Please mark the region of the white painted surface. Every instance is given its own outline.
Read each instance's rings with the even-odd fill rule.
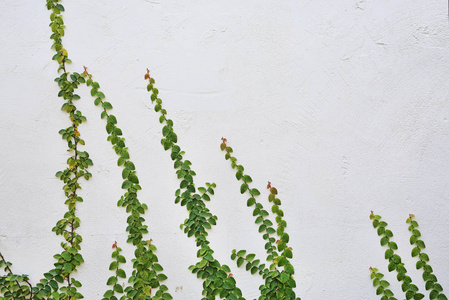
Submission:
[[[382,215],[390,225],[408,270],[423,292],[425,287],[411,257],[405,220],[409,213],[416,214],[436,276],[449,292],[448,175],[449,168],[448,33],[447,3],[443,1],[183,1],[84,1],[64,1],[67,30],[64,43],[73,62],[69,70],[80,72],[85,64],[100,83],[124,132],[143,187],[140,197],[150,208],[145,217],[161,263],[169,277],[167,283],[175,299],[200,299],[201,283],[186,268],[196,262],[196,246],[178,228],[187,215],[185,208],[174,204],[173,194],[178,184],[169,156],[159,144],[161,127],[154,112],[147,109],[149,102],[143,79],[146,67],[150,68],[179,137],[179,142],[197,173],[197,186],[207,181],[218,183],[216,193],[208,206],[220,219],[209,235],[218,260],[230,266],[247,300],[255,298],[262,280],[238,269],[229,257],[232,249],[241,248],[263,255],[263,244],[230,166],[219,149],[220,137],[227,137],[237,156],[261,190],[269,179],[280,191],[294,253],[298,295],[305,299],[378,299],[369,278],[368,266],[378,266],[392,284],[398,299],[403,296],[393,274],[388,274],[377,236],[368,218],[371,209]],[[2,144],[0,159],[0,250],[14,265],[15,272],[29,274],[34,284],[51,268],[61,240],[50,231],[65,211],[62,184],[52,175],[64,167],[67,157],[66,146],[57,132],[69,124],[66,114],[58,110],[63,102],[57,96],[56,63],[51,61],[49,15],[42,1],[0,1],[1,54],[0,59],[0,128]],[[133,250],[125,245],[126,212],[115,205],[121,194],[121,169],[116,166],[116,156],[106,139],[105,125],[87,90],[82,89],[79,107],[89,121],[79,129],[95,165],[91,170],[94,178],[82,184],[84,201],[77,211],[82,220],[83,252],[86,263],[78,270],[86,299],[99,299],[106,289],[111,248],[115,240],[124,248],[129,261]]]

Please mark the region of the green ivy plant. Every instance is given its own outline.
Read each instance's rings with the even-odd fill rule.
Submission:
[[[168,300],[173,299],[166,285],[162,284],[167,278],[156,254],[157,249],[151,239],[145,239],[148,229],[143,216],[148,207],[138,199],[138,193],[141,189],[135,165],[131,160],[129,150],[126,146],[122,131],[118,126],[117,118],[110,112],[113,107],[85,66],[83,72],[68,72],[67,67],[71,62],[62,41],[66,28],[61,14],[66,10],[59,0],[46,0],[46,6],[50,13],[50,21],[52,48],[55,52],[52,58],[58,63],[58,77],[54,78],[59,88],[58,96],[63,100],[61,110],[67,114],[70,121],[68,127],[59,131],[71,154],[67,160],[67,167],[55,174],[63,183],[63,188],[67,210],[62,219],[58,221],[52,230],[63,237],[62,248],[55,256],[54,268],[43,274],[43,278],[34,287],[30,282],[28,275],[17,275],[12,270],[12,264],[0,253],[0,266],[7,275],[0,277],[0,299],[70,299],[68,300],[85,298],[79,290],[83,284],[75,278],[79,266],[84,262],[81,252],[82,237],[76,232],[82,223],[76,212],[77,205],[84,200],[77,194],[81,187],[81,179],[88,180],[93,176],[87,169],[94,164],[87,151],[81,149],[85,144],[79,129],[87,118],[76,108],[76,102],[81,97],[75,93],[80,86],[86,84],[90,89],[94,104],[102,110],[100,116],[106,123],[107,138],[118,157],[117,165],[122,168],[122,187],[125,191],[116,204],[124,208],[128,214],[126,230],[128,234],[127,242],[135,247],[134,256],[131,260],[133,273],[128,277],[122,266],[127,261],[117,243],[113,244],[109,270],[113,272],[105,284],[109,287],[103,295],[103,300],[145,299]],[[191,168],[192,163],[183,158],[184,154],[177,142],[172,120],[167,118],[167,111],[162,108],[162,101],[158,96],[159,92],[147,69],[145,77],[148,82],[147,88],[155,105],[154,110],[160,114],[159,121],[163,125],[161,142],[165,150],[170,150],[177,176],[180,181],[179,189],[175,191],[175,202],[186,207],[189,216],[180,227],[188,237],[194,237],[198,249],[197,254],[198,262],[188,268],[203,281],[203,299],[244,299],[228,266],[221,263],[213,257],[214,252],[207,237],[209,231],[219,218],[208,210],[206,203],[214,194],[215,183],[205,183],[205,186],[196,187],[194,180],[195,173]],[[265,280],[265,284],[260,287],[261,293],[260,299],[297,299],[293,289],[296,285],[293,275],[294,269],[290,262],[293,250],[287,246],[290,236],[285,232],[286,225],[275,188],[269,186],[269,201],[273,203],[272,212],[276,215],[277,231],[273,227],[273,223],[268,218],[269,214],[255,198],[260,192],[256,189],[250,189],[248,185],[251,181],[249,176],[243,174],[243,167],[236,164],[236,159],[231,156],[232,151],[230,147],[222,146],[222,150],[226,150],[226,157],[232,161],[232,167],[238,169],[237,178],[243,180],[241,192],[248,192],[251,196],[247,206],[255,205],[254,214],[259,230],[266,241],[268,268],[251,254],[245,255],[246,251],[233,251],[231,258],[236,260],[239,267],[246,261],[246,268],[254,275],[257,271]],[[274,238],[275,233],[279,239]]]
[[[405,293],[406,299],[415,299],[417,300],[425,298],[424,294],[420,293],[418,287],[412,283],[411,277],[407,275],[407,271],[401,257],[394,251],[398,249],[397,244],[390,239],[393,237],[392,231],[386,228],[388,224],[382,220],[381,216],[376,215],[372,211],[370,215],[373,226],[377,231],[378,236],[381,237],[380,242],[381,246],[387,246],[385,253],[385,259],[389,260],[388,269],[389,272],[396,270],[397,274],[397,279],[401,284],[402,291]],[[418,224],[414,219],[414,215],[410,214],[406,221],[407,224],[410,224],[408,229],[411,233],[410,244],[414,246],[411,252],[411,257],[417,257],[416,269],[422,269],[423,273],[422,277],[426,283],[425,287],[429,294],[429,299],[446,300],[448,298],[444,295],[442,286],[437,281],[437,277],[433,274],[433,270],[429,263],[429,256],[422,251],[425,249],[425,243],[420,239],[421,235],[418,229]],[[375,268],[370,268],[371,272],[371,278],[375,287],[377,287],[376,292],[377,295],[382,295],[381,300],[396,299],[391,291],[388,287],[390,284],[386,281],[380,279],[384,276]]]
[[[203,280],[203,299],[215,299],[217,295],[221,298],[234,300],[239,299],[243,299],[241,290],[236,286],[236,282],[232,275],[230,268],[226,265],[222,265],[218,260],[213,257],[213,251],[207,238],[209,229],[216,224],[217,216],[212,214],[206,206],[205,202],[210,201],[210,197],[214,194],[215,183],[206,183],[204,187],[200,187],[196,188],[194,181],[195,172],[191,168],[192,162],[183,158],[185,153],[177,143],[177,137],[173,127],[174,123],[171,119],[167,118],[167,112],[162,105],[162,100],[158,97],[159,93],[158,89],[154,87],[155,81],[150,75],[148,68],[144,78],[148,80],[147,89],[151,94],[151,101],[155,103],[154,110],[160,114],[159,121],[163,126],[161,143],[166,151],[170,150],[177,177],[180,181],[179,189],[175,191],[175,203],[179,203],[187,209],[189,216],[180,227],[188,237],[194,237],[198,248],[197,255],[199,260],[196,264],[189,267],[191,271]]]
[[[117,295],[124,294],[119,299],[172,299],[167,287],[160,283],[167,279],[155,253],[156,248],[150,240],[144,240],[144,235],[148,233],[147,226],[143,224],[145,220],[142,216],[148,208],[138,200],[137,193],[141,188],[136,174],[135,167],[131,160],[120,129],[117,125],[116,117],[108,114],[108,110],[112,109],[112,105],[102,100],[106,97],[99,90],[99,84],[93,81],[86,68],[83,73],[71,73],[66,70],[66,64],[70,63],[67,50],[63,47],[62,38],[65,32],[65,28],[61,13],[65,10],[58,0],[47,0],[47,9],[51,11],[50,15],[54,55],[52,59],[58,62],[58,72],[63,72],[55,79],[60,89],[58,96],[65,100],[60,110],[67,112],[72,125],[59,131],[63,138],[68,144],[68,150],[74,154],[67,159],[68,168],[55,174],[64,182],[63,189],[67,198],[65,202],[69,210],[64,214],[64,218],[57,222],[53,230],[57,235],[62,235],[66,241],[61,244],[63,251],[54,256],[56,260],[55,268],[44,274],[44,278],[35,286],[31,285],[27,275],[14,275],[11,269],[11,263],[6,261],[0,252],[0,266],[3,266],[8,275],[0,277],[0,294],[5,299],[78,299],[85,298],[77,290],[83,285],[73,277],[78,267],[84,260],[80,253],[82,237],[75,231],[80,225],[80,220],[76,215],[76,204],[84,200],[76,194],[81,187],[78,179],[83,178],[87,180],[93,175],[86,170],[93,163],[86,151],[80,151],[80,146],[86,143],[81,139],[78,127],[87,120],[76,107],[74,101],[79,100],[80,96],[74,93],[78,86],[85,83],[92,87],[91,93],[95,98],[94,103],[102,106],[101,118],[107,121],[106,130],[108,134],[108,139],[119,156],[118,165],[124,167],[122,174],[124,180],[122,188],[127,190],[118,202],[118,206],[125,207],[129,215],[127,222],[128,242],[135,246],[135,256],[132,260],[133,266],[133,272],[128,281],[128,286],[124,289],[118,282],[119,278],[126,278],[126,274],[123,269],[119,268],[119,263],[125,263],[126,259],[120,254],[121,249],[114,244],[112,256],[115,260],[111,263],[110,268],[116,274],[108,279],[107,284],[113,288],[105,292],[103,299],[117,300]]]
[[[227,145],[227,139],[222,138],[221,150],[226,151],[225,159],[231,161],[231,167],[236,170],[236,179],[242,181],[240,188],[241,194],[248,193],[249,197],[246,203],[248,207],[253,207],[253,215],[255,218],[255,223],[259,225],[259,231],[266,242],[265,247],[267,255],[266,260],[272,264],[265,268],[265,264],[261,264],[259,259],[254,260],[256,254],[251,254],[245,255],[247,250],[233,251],[230,259],[237,260],[237,267],[239,267],[246,262],[246,270],[254,274],[258,272],[265,280],[265,284],[260,286],[261,296],[259,299],[297,299],[293,288],[297,287],[293,276],[294,272],[294,268],[290,262],[293,256],[292,248],[288,246],[289,236],[285,231],[287,224],[283,218],[284,214],[280,207],[282,202],[277,196],[278,192],[276,188],[271,186],[269,181],[267,187],[269,191],[268,201],[272,204],[271,210],[276,216],[277,229],[274,229],[272,221],[268,218],[269,212],[264,209],[262,204],[255,199],[261,194],[258,189],[249,187],[252,180],[250,176],[244,173],[244,167],[237,163],[237,159],[233,155],[233,149]],[[277,238],[272,236],[276,234]]]
[[[215,299],[216,295],[228,299],[242,299],[240,290],[236,287],[234,279],[230,273],[230,268],[225,265],[221,266],[219,262],[212,257],[213,251],[209,246],[207,239],[207,230],[216,223],[217,217],[211,214],[204,202],[210,200],[209,194],[213,195],[213,188],[215,184],[206,183],[206,187],[195,188],[194,179],[195,173],[191,168],[191,162],[183,159],[184,153],[177,143],[177,137],[173,127],[173,121],[167,118],[167,111],[162,107],[163,102],[159,97],[159,90],[154,87],[155,81],[150,75],[148,68],[145,80],[148,80],[147,89],[151,94],[151,100],[154,104],[154,110],[160,114],[159,121],[163,124],[161,144],[166,151],[170,150],[177,176],[180,181],[180,187],[175,193],[175,203],[179,203],[187,208],[189,216],[181,226],[187,235],[195,237],[197,245],[200,249],[196,255],[202,260],[189,268],[199,277],[204,279],[203,288],[204,299]],[[267,253],[267,260],[272,262],[268,268],[257,259],[254,254],[246,254],[246,250],[233,251],[231,258],[237,261],[238,268],[246,261],[246,269],[254,275],[257,271],[265,280],[265,285],[260,286],[261,295],[258,299],[297,299],[294,290],[296,283],[293,277],[294,269],[289,260],[293,257],[292,248],[288,246],[289,236],[285,231],[287,224],[283,218],[284,214],[280,208],[281,202],[277,196],[277,191],[269,182],[268,187],[270,192],[268,200],[273,203],[272,212],[276,214],[277,230],[273,229],[273,223],[267,218],[269,214],[255,198],[260,194],[259,190],[248,187],[252,180],[250,176],[243,173],[244,169],[242,165],[237,165],[237,159],[232,156],[232,148],[226,145],[227,140],[222,137],[221,149],[226,151],[225,158],[230,160],[232,168],[237,168],[236,178],[243,181],[240,190],[242,194],[247,192],[251,195],[247,203],[248,207],[255,206],[252,214],[256,217],[255,224],[260,224],[259,231],[266,242],[265,248]],[[276,232],[278,239],[272,237]]]

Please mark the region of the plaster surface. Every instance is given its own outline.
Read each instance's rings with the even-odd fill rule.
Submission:
[[[210,232],[210,240],[218,260],[230,266],[239,286],[247,299],[256,299],[262,279],[238,268],[230,259],[231,249],[246,249],[264,258],[263,242],[230,167],[219,147],[221,136],[227,138],[237,157],[261,191],[270,180],[280,193],[293,249],[297,295],[304,299],[378,299],[369,277],[369,266],[378,267],[392,285],[392,289],[400,299],[403,295],[393,273],[388,273],[379,239],[369,220],[370,211],[380,214],[389,224],[409,273],[421,291],[425,291],[420,273],[414,270],[415,260],[410,258],[409,235],[405,221],[410,212],[416,215],[434,271],[444,288],[449,291],[448,177],[449,165],[449,92],[448,75],[449,63],[447,2],[441,1],[342,0],[338,1],[240,1],[81,0],[62,2],[66,9],[64,17],[67,27],[64,44],[73,63],[68,70],[81,72],[83,65],[87,66],[114,107],[113,111],[123,132],[142,185],[140,200],[150,207],[145,219],[168,278],[167,283],[175,299],[201,299],[202,282],[186,269],[197,260],[194,240],[186,237],[179,227],[187,216],[185,208],[174,204],[174,192],[179,185],[169,156],[160,145],[161,129],[157,114],[152,110],[143,77],[147,66],[151,71],[179,137],[179,143],[197,174],[196,183],[213,182],[217,184],[216,194],[208,206],[218,217],[218,223]],[[62,183],[53,175],[64,167],[69,154],[57,131],[69,125],[55,82],[57,64],[51,60],[49,17],[44,1],[0,1],[0,130],[2,142],[0,161],[0,250],[14,265],[14,272],[29,274],[34,284],[51,268],[61,240],[50,231],[65,211]],[[105,291],[112,244],[117,241],[130,261],[133,249],[126,244],[126,212],[115,205],[121,194],[121,168],[116,166],[116,156],[106,139],[105,125],[87,90],[82,87],[78,106],[89,121],[79,128],[94,163],[91,180],[82,184],[81,196],[86,200],[77,209],[83,224],[79,230],[84,239],[82,246],[85,262],[77,273],[86,299],[99,299]],[[263,192],[260,199],[268,208],[267,193]]]

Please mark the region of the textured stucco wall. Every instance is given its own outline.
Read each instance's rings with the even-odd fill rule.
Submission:
[[[64,43],[73,62],[69,70],[80,72],[85,64],[100,83],[124,132],[143,187],[139,198],[149,206],[146,220],[168,279],[167,283],[175,299],[200,299],[201,282],[186,269],[196,261],[196,246],[178,228],[187,215],[185,208],[174,204],[173,194],[178,184],[169,156],[159,144],[161,127],[154,112],[148,109],[149,101],[143,78],[146,66],[151,69],[179,137],[179,143],[196,169],[198,185],[206,181],[217,183],[216,194],[208,206],[220,219],[209,235],[217,258],[230,267],[247,300],[256,298],[262,279],[238,269],[229,257],[232,249],[241,248],[263,255],[263,242],[230,167],[219,148],[220,138],[224,135],[261,191],[269,179],[280,191],[294,254],[298,295],[305,299],[378,299],[369,278],[369,266],[378,266],[392,284],[396,274],[388,274],[378,238],[368,218],[371,209],[382,215],[389,224],[407,268],[423,292],[425,287],[411,257],[405,220],[409,213],[416,214],[436,276],[449,292],[448,228],[449,114],[448,72],[449,68],[447,3],[440,1],[341,0],[337,1],[138,1],[64,1],[67,30]],[[57,98],[56,63],[51,61],[49,16],[43,1],[0,1],[0,91],[0,127],[1,139],[0,172],[0,251],[14,263],[15,272],[30,274],[33,283],[51,268],[61,240],[50,231],[65,210],[62,184],[53,174],[64,167],[68,152],[57,131],[68,126],[67,115],[59,110],[63,100]],[[77,212],[82,219],[83,253],[86,263],[78,270],[86,299],[99,299],[105,290],[112,243],[117,240],[130,259],[133,249],[125,245],[126,212],[115,205],[121,194],[121,169],[116,166],[116,156],[106,139],[104,124],[86,89],[82,89],[79,107],[89,120],[80,129],[95,165],[90,169],[94,178],[81,186],[84,200]],[[397,283],[391,287],[399,298],[403,298]]]

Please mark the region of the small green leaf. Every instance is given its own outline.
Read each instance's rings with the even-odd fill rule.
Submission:
[[[251,189],[250,193],[253,197],[254,196],[260,195],[260,191],[258,189],[254,188],[252,189]]]
[[[108,279],[107,284],[108,285],[113,285],[117,282],[117,278],[114,276],[112,276]]]
[[[248,189],[248,185],[245,183],[243,183],[240,188],[240,190],[241,194],[246,193],[244,192]]]
[[[114,286],[114,290],[118,293],[123,293],[123,287],[119,284],[115,284]]]
[[[131,187],[132,186],[132,182],[128,180],[125,180],[122,185],[122,189],[127,189]]]
[[[108,102],[104,102],[102,105],[103,108],[106,109],[112,109],[113,108],[112,104]]]
[[[125,163],[125,168],[129,170],[135,170],[135,165],[132,163],[134,162],[128,161]]]
[[[116,272],[117,276],[122,278],[126,278],[126,274],[124,270],[122,269],[118,269]]]
[[[244,175],[246,176],[243,176],[242,180],[246,183],[251,183],[252,182],[252,178],[248,175]]]
[[[158,274],[156,279],[158,279],[156,280],[160,282],[166,280],[167,278],[167,276],[163,274]]]
[[[113,115],[109,115],[107,119],[108,122],[113,124],[117,124],[117,121],[115,116]]]
[[[247,202],[247,206],[249,207],[255,204],[255,200],[256,202],[255,198],[252,197],[248,199]]]
[[[110,264],[109,269],[110,270],[114,270],[118,268],[118,263],[115,261],[114,261]]]
[[[284,233],[281,237],[281,241],[282,241],[286,243],[290,242],[289,241],[289,235],[286,233]]]
[[[237,266],[240,267],[244,262],[244,261],[243,257],[239,257],[237,260]]]
[[[255,258],[255,254],[248,254],[246,257],[246,259],[247,261],[251,261]]]

